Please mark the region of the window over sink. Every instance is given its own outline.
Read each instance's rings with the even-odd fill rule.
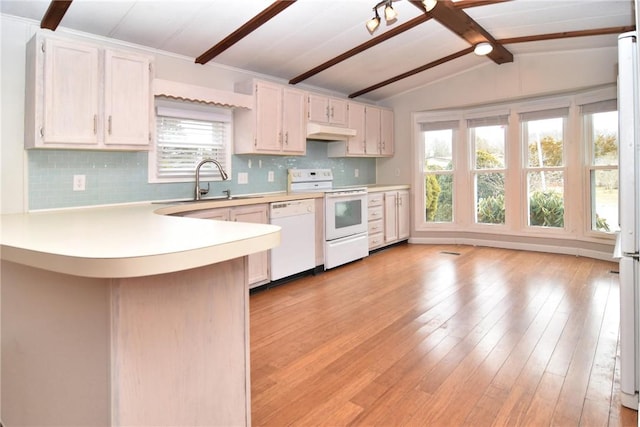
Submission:
[[[231,162],[233,123],[233,115],[230,109],[188,102],[180,102],[161,98],[157,98],[155,107],[156,131],[155,140],[153,146],[149,152],[149,182],[184,182],[193,181],[196,167],[201,160],[208,158],[217,160],[227,173],[231,174]],[[200,173],[202,180],[221,180],[220,174],[217,168],[204,165]]]

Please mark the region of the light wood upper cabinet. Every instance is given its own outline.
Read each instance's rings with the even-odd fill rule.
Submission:
[[[108,145],[148,145],[150,140],[150,118],[152,110],[150,100],[150,62],[148,58],[125,52],[106,49],[105,54],[105,115],[106,121],[104,142]]]
[[[27,56],[25,134],[25,148],[62,148],[140,150],[148,149],[153,121],[151,84],[152,58],[134,53],[106,48],[88,43],[36,35],[27,45]]]
[[[356,136],[351,138],[347,142],[339,141],[329,143],[328,152],[328,157],[392,157],[394,154],[394,114],[392,110],[354,102],[349,102],[348,107],[348,127],[356,130]]]
[[[392,110],[385,109],[381,109],[380,131],[381,137],[381,147],[380,154],[383,156],[394,156],[394,115]]]
[[[347,152],[351,155],[360,155],[365,154],[365,133],[366,135],[365,105],[357,103],[348,103],[348,127],[356,130],[356,137],[350,137],[347,143]]]
[[[367,106],[365,109],[366,126],[365,135],[366,154],[371,155],[376,155],[380,154],[381,136],[380,122],[381,118],[381,111],[378,107]]]
[[[342,99],[334,98],[317,94],[309,94],[308,99],[308,117],[309,121],[320,123],[346,127],[348,122],[348,102]]]
[[[35,84],[42,84],[44,88],[43,100],[34,100],[42,103],[41,131],[42,137],[38,139],[44,144],[98,144],[98,123],[100,90],[99,83],[99,49],[94,46],[73,42],[60,41],[48,39],[41,42],[44,58],[44,80]]]
[[[305,105],[307,97],[306,93],[302,91],[285,87],[283,90],[283,113],[282,120],[283,142],[282,150],[289,154],[304,154],[306,151],[306,130]]]
[[[275,83],[257,80],[236,84],[236,92],[254,95],[254,106],[253,110],[239,109],[234,112],[235,138],[234,145],[236,154],[245,154],[305,155],[306,150],[306,106],[307,94],[303,91],[286,87]]]

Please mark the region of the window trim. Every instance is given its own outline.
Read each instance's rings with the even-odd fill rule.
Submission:
[[[225,149],[223,168],[230,177],[232,172],[233,136],[233,113],[231,109],[209,105],[204,105],[196,103],[184,101],[179,101],[162,97],[157,97],[155,103],[154,123],[152,143],[148,153],[148,183],[174,183],[195,182],[195,164],[192,177],[159,177],[157,173],[157,145],[158,141],[157,128],[158,116],[172,117],[180,119],[191,119],[195,120],[228,122],[230,127]],[[207,168],[203,168],[200,179],[204,182],[214,182],[222,180],[216,170],[212,169],[213,174],[208,172]]]
[[[616,237],[609,235],[591,235],[584,230],[591,225],[584,220],[587,210],[584,180],[588,179],[585,173],[585,150],[579,105],[616,98],[617,92],[615,85],[608,84],[597,87],[560,94],[503,101],[485,105],[416,112],[411,113],[413,142],[411,150],[415,160],[414,178],[415,196],[413,225],[417,233],[433,233],[431,240],[437,241],[439,234],[450,241],[452,236],[463,239],[476,233],[491,235],[503,234],[514,237],[549,238],[564,240],[573,240],[610,245]],[[466,134],[466,119],[470,117],[480,117],[496,111],[510,111],[509,116],[507,167],[508,178],[505,190],[506,206],[505,228],[498,229],[494,225],[476,224],[472,221],[473,207],[467,203],[472,198],[470,161],[466,138],[460,137],[454,143],[454,163],[456,168],[462,167],[455,176],[456,196],[455,223],[425,223],[424,218],[424,199],[423,168],[424,156],[420,123],[456,119],[460,120],[459,136]],[[564,163],[563,167],[565,184],[565,228],[528,227],[528,209],[521,209],[526,178],[522,170],[522,155],[519,113],[567,107],[569,112],[565,120],[563,148]],[[578,182],[582,188],[577,192],[572,190]]]

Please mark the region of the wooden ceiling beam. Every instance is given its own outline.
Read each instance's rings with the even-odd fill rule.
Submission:
[[[496,41],[501,44],[510,44],[568,38],[603,35],[618,34],[636,30],[636,25],[631,26],[609,27],[605,28],[554,33],[500,39]],[[348,95],[349,98],[354,98],[388,85],[426,70],[473,52],[473,47],[466,49],[427,64],[396,76],[371,86]]]
[[[635,31],[636,27],[633,25],[631,26],[609,27],[605,28],[585,30],[581,30],[564,32],[552,33],[540,35],[526,36],[500,39],[499,42],[503,44],[512,44],[528,42],[541,41],[556,39],[603,35],[618,34],[631,31]]]
[[[474,47],[480,42],[489,42],[494,48],[487,56],[498,64],[513,62],[513,55],[503,46],[497,41],[481,26],[462,10],[457,8],[451,0],[440,0],[437,5],[429,12],[433,18],[451,31],[458,35]]]
[[[49,29],[55,31],[60,23],[72,2],[72,0],[52,0],[46,12],[41,21],[40,28],[44,28]]]
[[[474,51],[474,47],[470,47],[434,61],[414,69],[393,77],[384,81],[348,95],[349,98],[354,98],[364,94],[388,85],[424,71],[442,64],[466,55]]]
[[[195,62],[201,64],[205,64],[209,61],[229,48],[254,31],[268,21],[293,4],[297,0],[277,0],[254,17],[203,54],[196,58]]]
[[[424,22],[428,21],[431,17],[425,14],[423,14],[401,25],[395,27],[372,39],[353,48],[298,76],[293,78],[289,82],[289,84],[296,84],[316,74],[366,50],[414,27]]]
[[[425,12],[424,6],[422,5],[421,0],[408,0],[414,5],[424,12],[423,14],[376,37],[349,50],[302,74],[291,79],[288,83],[293,85],[305,80],[335,65],[404,32],[414,27],[431,19],[431,15]],[[500,3],[513,0],[465,0],[454,4],[454,8],[465,8],[491,4]]]

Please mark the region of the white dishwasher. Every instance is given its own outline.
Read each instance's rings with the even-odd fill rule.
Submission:
[[[304,199],[274,203],[270,204],[270,223],[281,227],[281,244],[271,250],[270,264],[271,268],[271,281],[280,279],[315,268],[315,199]]]

